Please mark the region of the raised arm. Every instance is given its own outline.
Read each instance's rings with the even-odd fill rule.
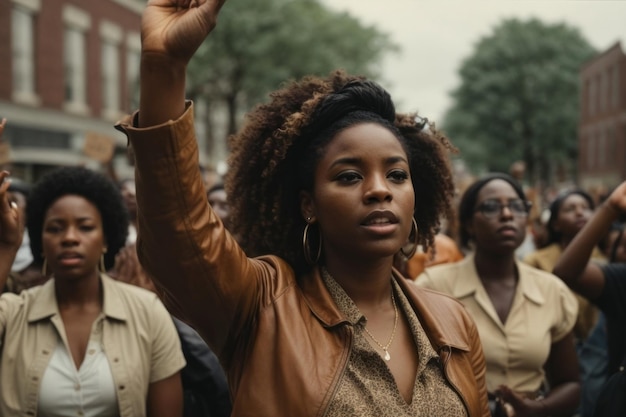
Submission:
[[[187,64],[197,49],[215,26],[218,13],[225,0],[150,0],[143,14],[141,31],[142,43],[140,79],[140,104],[139,127],[145,127],[157,125],[167,121],[177,119],[185,111],[185,76]]]
[[[599,265],[589,261],[594,248],[607,233],[611,225],[622,213],[626,213],[626,182],[623,182],[614,190],[606,201],[600,205],[590,220],[566,248],[554,268],[553,273],[562,279],[570,288],[589,299],[594,300],[599,297],[604,287],[605,277]]]
[[[6,170],[0,173],[0,290],[4,288],[13,263],[18,250],[21,244],[24,228],[23,219],[20,218],[19,210],[16,204],[9,201],[8,190],[10,183],[8,179],[9,174]]]

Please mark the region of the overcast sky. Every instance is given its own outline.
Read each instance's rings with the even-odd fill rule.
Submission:
[[[564,22],[579,29],[587,40],[599,51],[607,49],[619,40],[622,44],[622,50],[626,49],[626,0],[595,0],[591,1],[573,0],[502,0],[496,1],[472,0],[321,0],[333,9],[346,11],[367,25],[374,25],[380,30],[389,34],[394,42],[401,46],[401,51],[396,54],[389,54],[383,65],[384,86],[391,92],[399,111],[418,111],[422,115],[436,121],[440,120],[450,103],[449,92],[458,85],[457,71],[462,60],[472,53],[474,44],[483,37],[488,36],[502,19],[516,17],[522,19],[536,17],[547,23]]]

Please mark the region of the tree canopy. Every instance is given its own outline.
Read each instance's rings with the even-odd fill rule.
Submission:
[[[189,94],[193,97],[205,97],[209,103],[225,103],[229,120],[227,134],[236,131],[238,116],[266,98],[268,94],[289,79],[296,79],[308,74],[326,75],[335,68],[342,68],[349,72],[375,78],[380,77],[379,70],[384,54],[397,49],[386,34],[380,32],[374,27],[366,27],[349,14],[333,12],[321,5],[318,0],[239,0],[225,5],[220,13],[217,27],[194,56],[189,67]]]
[[[460,157],[475,170],[507,171],[511,163],[517,160],[524,160],[531,180],[540,179],[549,180],[554,166],[560,165],[568,169],[574,168],[577,151],[577,127],[579,99],[579,72],[581,65],[596,52],[577,29],[564,24],[546,24],[536,19],[524,21],[509,19],[501,22],[491,34],[478,42],[472,55],[465,59],[459,70],[461,85],[452,93],[453,105],[444,118],[443,127],[453,142],[460,150]]]

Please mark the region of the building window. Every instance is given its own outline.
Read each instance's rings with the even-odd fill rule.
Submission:
[[[588,103],[589,115],[592,116],[595,114],[596,108],[596,86],[595,81],[593,77],[591,77],[588,81],[589,90]]]
[[[607,161],[606,153],[607,147],[607,141],[606,132],[602,129],[599,134],[597,146],[597,164],[601,169],[606,167]]]
[[[595,138],[593,134],[591,134],[587,136],[587,166],[589,170],[593,170],[595,163],[594,165],[595,159],[595,147],[596,141],[594,140]]]
[[[127,68],[126,72],[127,90],[126,102],[128,107],[125,111],[133,111],[139,107],[139,78],[140,58],[141,42],[139,34],[130,34],[127,39],[127,54],[126,58]]]
[[[38,105],[40,102],[36,92],[36,82],[35,41],[35,21],[36,15],[40,8],[40,1],[14,0],[13,5],[11,19],[12,61],[12,72],[13,100],[21,103],[33,105]]]
[[[67,111],[82,114],[88,113],[87,98],[87,67],[86,32],[91,24],[91,20],[88,14],[70,5],[65,5],[63,12],[63,16],[65,25],[64,40],[64,72],[65,94],[65,107]]]
[[[119,93],[120,85],[119,78],[119,53],[118,46],[108,42],[104,42],[102,45],[102,86],[103,108],[103,112],[114,117],[119,111],[120,94]]]
[[[120,80],[120,46],[122,39],[122,32],[119,26],[109,22],[103,21],[100,26],[100,35],[102,42],[101,55],[102,87],[102,113],[103,117],[114,120],[120,116],[121,112],[120,92],[122,88]]]

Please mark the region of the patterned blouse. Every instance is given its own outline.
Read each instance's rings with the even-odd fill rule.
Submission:
[[[411,402],[407,403],[401,395],[391,372],[383,359],[366,338],[364,329],[367,320],[343,289],[325,270],[322,275],[325,283],[332,297],[339,308],[345,315],[354,328],[354,342],[346,370],[340,381],[336,392],[325,415],[327,417],[343,417],[349,415],[365,417],[401,417],[405,416],[452,417],[460,417],[467,416],[467,412],[460,397],[444,378],[439,359],[409,302],[396,282],[392,280],[393,289],[399,308],[407,318],[418,352],[419,362]]]

